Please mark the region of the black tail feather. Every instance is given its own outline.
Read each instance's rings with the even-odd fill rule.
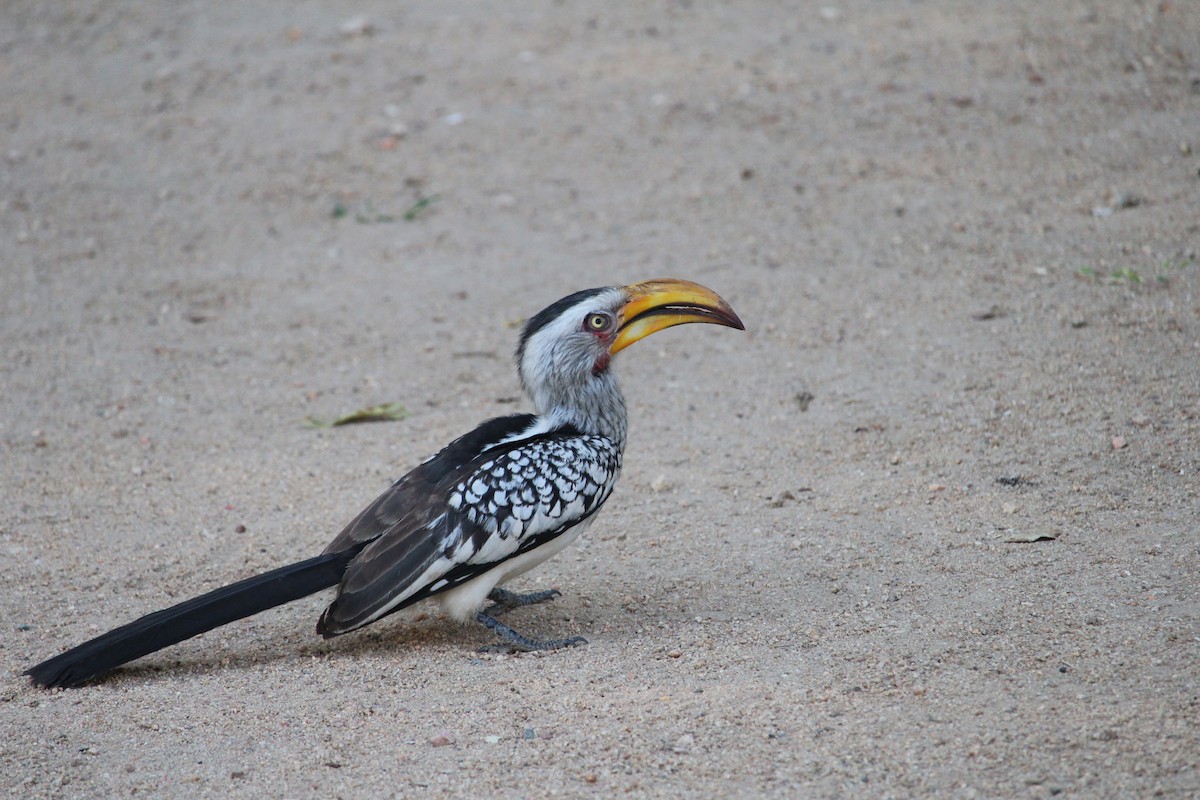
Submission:
[[[49,688],[77,686],[125,663],[226,624],[301,598],[338,584],[350,560],[360,548],[338,553],[329,553],[267,572],[229,585],[163,610],[144,616],[36,665],[25,672],[35,685]]]

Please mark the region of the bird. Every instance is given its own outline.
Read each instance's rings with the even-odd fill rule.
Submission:
[[[612,492],[621,470],[627,435],[627,408],[612,367],[615,354],[655,332],[686,323],[711,323],[744,331],[743,323],[727,302],[708,287],[682,279],[657,279],[639,283],[580,290],[553,303],[524,322],[515,355],[519,380],[535,410],[491,419],[453,441],[399,479],[352,520],[319,555],[250,577],[140,618],[31,667],[25,673],[38,688],[75,687],[98,679],[116,667],[226,624],[336,586],[336,595],[317,621],[317,633],[326,638],[344,635],[421,601],[437,600],[446,616],[463,623],[477,622],[494,633],[498,645],[516,651],[551,650],[587,644],[582,636],[540,640],[523,635],[497,618],[515,608],[548,601],[559,595],[558,589],[518,594],[501,586],[563,550],[587,529]]]

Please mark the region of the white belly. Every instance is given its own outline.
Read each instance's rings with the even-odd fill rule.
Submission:
[[[502,562],[492,569],[454,588],[437,595],[443,610],[450,617],[461,622],[473,620],[475,613],[482,607],[492,589],[508,580],[535,567],[563,550],[589,527],[594,519],[594,515],[546,544]]]

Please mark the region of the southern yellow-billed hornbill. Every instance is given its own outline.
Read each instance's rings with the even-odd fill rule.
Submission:
[[[26,674],[40,687],[69,687],[91,680],[120,665],[209,630],[333,586],[338,594],[318,621],[317,631],[327,638],[346,633],[426,598],[436,597],[452,618],[481,622],[517,650],[549,649],[586,643],[581,637],[542,641],[527,638],[495,619],[498,612],[552,598],[554,590],[518,595],[498,587],[557,553],[586,529],[611,492],[619,474],[626,437],[626,407],[610,365],[613,354],[662,328],[701,321],[743,329],[741,321],[725,301],[704,286],[681,280],[656,280],[627,286],[584,290],[559,300],[527,321],[516,354],[520,379],[537,412],[492,419],[453,442],[399,480],[355,518],[319,556],[252,577],[141,618],[30,668]]]

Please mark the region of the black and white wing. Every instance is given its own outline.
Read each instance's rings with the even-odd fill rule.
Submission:
[[[524,437],[538,421],[533,414],[517,414],[491,419],[453,441],[427,460],[396,481],[342,530],[325,549],[324,553],[342,552],[372,541],[397,528],[407,517],[425,512],[441,487],[470,465],[480,454],[500,444]]]
[[[451,446],[395,484],[337,538],[331,549],[373,539],[347,567],[338,596],[319,620],[318,631],[327,637],[344,633],[440,592],[450,590],[518,555],[547,542],[589,518],[608,498],[622,465],[620,447],[607,437],[583,434],[569,427],[539,432],[532,417],[526,422],[527,433],[511,430],[495,444],[483,447],[475,456],[449,467]]]

